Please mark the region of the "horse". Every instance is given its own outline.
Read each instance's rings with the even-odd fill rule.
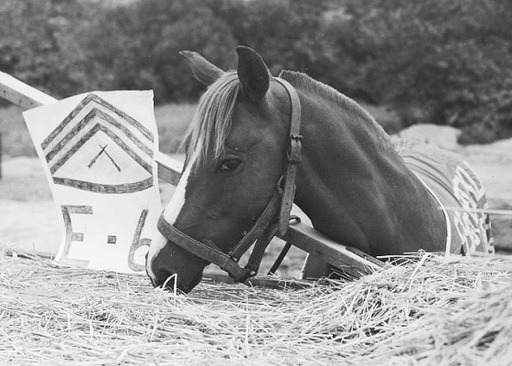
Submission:
[[[399,141],[395,143],[374,118],[356,102],[327,85],[299,72],[284,71],[274,78],[260,55],[249,47],[239,46],[237,70],[225,72],[195,52],[181,51],[196,78],[208,87],[200,99],[188,133],[184,168],[172,199],[163,212],[146,258],[146,272],[154,286],[167,286],[171,277],[177,289],[187,294],[201,281],[204,268],[211,262],[221,261],[227,269],[231,264],[231,254],[244,241],[244,249],[257,238],[249,235],[263,216],[269,222],[275,219],[275,212],[268,218],[269,206],[275,206],[276,190],[281,191],[284,172],[293,164],[292,200],[309,218],[314,228],[335,241],[358,249],[372,256],[390,255],[418,251],[472,254],[479,252],[487,254],[493,251],[488,216],[483,212],[485,205],[485,194],[478,178],[459,157],[422,144]],[[310,253],[303,267],[303,278],[319,278],[332,275],[332,268]],[[300,162],[290,160],[290,145],[300,145]],[[300,134],[290,132],[292,118],[300,124]],[[258,236],[269,232],[259,229]],[[458,206],[455,211],[446,206]]]

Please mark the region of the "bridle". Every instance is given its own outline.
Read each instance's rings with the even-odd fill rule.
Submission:
[[[288,82],[280,78],[275,78],[286,90],[291,103],[290,122],[289,132],[287,141],[288,143],[283,173],[276,185],[276,190],[266,207],[251,229],[227,254],[223,252],[210,240],[198,241],[179,230],[165,220],[163,212],[158,221],[157,227],[161,234],[172,242],[204,260],[215,264],[227,272],[237,282],[243,282],[247,279],[256,275],[263,256],[264,251],[276,233],[284,234],[288,230],[290,219],[290,214],[293,204],[295,193],[295,179],[297,167],[301,160],[302,138],[300,134],[301,110],[300,100],[296,91]],[[244,269],[238,263],[239,259],[250,247],[256,241],[255,246]]]

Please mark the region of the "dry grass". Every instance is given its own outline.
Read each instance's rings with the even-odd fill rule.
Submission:
[[[319,285],[309,289],[282,291],[234,285],[204,283],[187,296],[151,289],[145,276],[132,276],[62,267],[47,261],[0,257],[0,360],[10,365],[46,364],[57,365],[85,365],[262,364],[368,364],[506,365],[512,360],[512,258],[503,256],[491,258],[444,258],[428,256],[406,260],[403,264],[350,283],[335,283],[329,286]]]

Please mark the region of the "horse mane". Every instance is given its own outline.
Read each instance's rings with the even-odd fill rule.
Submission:
[[[389,140],[389,136],[385,131],[381,125],[377,123],[375,119],[361,106],[356,102],[330,86],[314,79],[303,73],[293,71],[283,70],[279,76],[287,81],[295,87],[298,88],[307,90],[319,95],[324,98],[330,100],[337,105],[356,114],[364,120],[368,122],[369,126],[373,128],[380,136],[384,137],[384,139]]]
[[[224,144],[230,130],[233,111],[241,89],[239,80],[236,71],[226,73],[209,86],[199,101],[198,107],[194,115],[185,140],[187,143],[187,157],[190,157],[194,151],[199,153],[198,160],[199,162],[204,160],[210,151],[213,151],[215,158],[218,158],[222,153],[224,149]]]

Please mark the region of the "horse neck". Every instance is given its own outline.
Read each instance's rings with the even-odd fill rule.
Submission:
[[[418,249],[439,250],[446,239],[444,215],[438,208],[438,204],[418,178],[406,167],[402,159],[395,151],[387,135],[363,109],[348,99],[343,103],[322,99],[317,96],[299,91],[302,107],[303,160],[297,174],[297,190],[295,203],[307,214],[315,228],[337,241],[364,251],[370,255],[395,254]]]

